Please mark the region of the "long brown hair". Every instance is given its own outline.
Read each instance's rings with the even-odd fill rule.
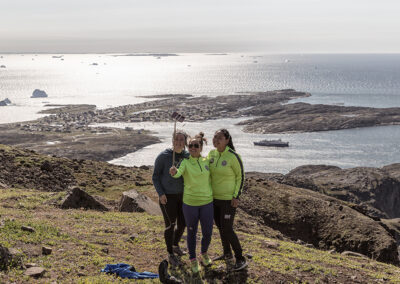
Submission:
[[[235,151],[235,148],[233,144],[232,138],[228,130],[224,128],[220,129],[215,132],[215,134],[219,132],[223,133],[224,137],[229,140],[227,146],[230,146],[228,147]]]

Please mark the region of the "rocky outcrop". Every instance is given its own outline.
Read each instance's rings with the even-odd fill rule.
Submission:
[[[269,105],[261,104],[252,108],[248,112],[255,116],[263,116],[261,117],[244,121],[238,125],[246,125],[244,129],[246,132],[259,133],[276,133],[299,132],[309,132],[335,130],[347,129],[359,127],[368,127],[372,126],[400,124],[400,108],[380,108],[352,107],[329,105],[301,103],[295,103],[293,104],[281,104]]]
[[[47,93],[45,91],[37,89],[35,89],[32,94],[31,98],[43,98],[48,97]]]
[[[109,211],[109,210],[105,205],[98,201],[93,197],[78,187],[74,187],[72,190],[63,201],[61,205],[61,208],[66,209],[72,208],[76,209],[80,208],[96,210],[101,211]]]
[[[152,215],[161,215],[161,211],[159,206],[153,201],[148,197],[139,193],[133,189],[125,192],[124,191],[119,204],[119,211],[124,212],[146,212]]]
[[[354,209],[374,218],[400,218],[400,164],[394,164],[381,168],[358,167],[347,169],[342,169],[338,167],[321,165],[309,165],[296,168],[287,174],[280,182],[290,185],[310,189],[355,204]]]
[[[313,191],[277,183],[269,180],[261,174],[249,174],[246,183],[246,193],[242,195],[240,208],[250,215],[261,217],[263,224],[281,232],[285,235],[295,240],[299,239],[322,249],[334,249],[339,252],[348,251],[353,251],[384,262],[398,264],[399,261],[396,242],[392,235],[378,222],[346,206],[344,202]]]

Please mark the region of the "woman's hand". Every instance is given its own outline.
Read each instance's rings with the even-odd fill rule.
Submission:
[[[170,175],[173,176],[177,173],[177,168],[174,166],[172,166],[169,171]]]
[[[231,206],[235,208],[237,208],[239,204],[239,199],[233,198],[232,198],[231,202]]]
[[[159,197],[159,202],[164,205],[167,203],[167,198],[165,194],[164,194],[160,196]]]

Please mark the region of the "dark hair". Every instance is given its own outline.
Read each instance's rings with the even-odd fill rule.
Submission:
[[[175,134],[174,132],[173,134],[173,138],[172,136],[173,141],[177,135],[183,135],[185,138],[185,146],[187,146],[188,134],[182,130],[176,130]]]
[[[233,144],[232,138],[228,130],[224,128],[220,129],[215,132],[215,134],[219,132],[223,133],[224,137],[229,140],[227,146],[230,146],[228,147],[235,151],[235,148]]]
[[[204,138],[204,133],[202,132],[198,133],[200,134],[195,135],[193,139],[197,140],[200,144],[202,148],[203,144],[204,141],[206,145],[207,144],[207,140],[208,139]]]

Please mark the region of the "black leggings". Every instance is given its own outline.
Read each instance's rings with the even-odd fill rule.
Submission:
[[[161,211],[162,211],[165,223],[165,228],[164,235],[168,253],[173,254],[173,245],[178,245],[181,238],[183,234],[185,227],[185,221],[182,209],[183,199],[183,194],[167,194],[167,203],[164,205],[160,203]]]
[[[224,253],[224,255],[232,255],[231,247],[235,254],[236,259],[243,260],[242,249],[239,240],[236,234],[233,229],[234,217],[237,209],[231,206],[231,200],[220,200],[214,199],[214,220],[219,230],[222,244]]]

